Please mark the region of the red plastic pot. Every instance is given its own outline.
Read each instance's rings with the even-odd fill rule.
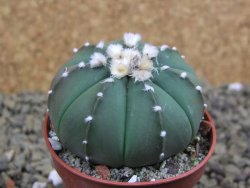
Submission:
[[[116,182],[104,180],[89,176],[73,168],[68,165],[62,160],[61,160],[52,148],[48,140],[48,134],[50,127],[50,121],[47,113],[43,125],[43,133],[47,146],[52,157],[53,163],[55,168],[63,180],[65,187],[70,188],[107,188],[130,187],[141,187],[164,188],[190,188],[194,186],[199,180],[201,176],[204,172],[205,167],[208,161],[213,153],[215,147],[216,141],[216,132],[215,128],[214,123],[209,113],[206,111],[204,120],[201,124],[201,126],[205,126],[210,129],[209,135],[210,139],[211,146],[209,150],[208,154],[202,162],[191,170],[175,177],[159,180],[148,182],[126,183],[128,182]]]

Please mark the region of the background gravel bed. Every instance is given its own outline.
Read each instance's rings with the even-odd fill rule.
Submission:
[[[16,187],[21,187],[25,188],[39,185],[39,182],[42,187],[53,187],[48,181],[48,175],[52,169],[51,160],[47,151],[42,135],[42,123],[46,109],[46,102],[47,98],[46,94],[37,92],[27,92],[10,95],[0,94],[0,187],[6,187],[11,188],[14,183]],[[244,86],[239,90],[233,90],[228,88],[228,86],[223,86],[218,88],[211,88],[207,87],[204,92],[207,99],[208,109],[215,120],[217,131],[217,143],[215,153],[209,162],[205,174],[195,188],[207,188],[212,187],[232,188],[240,187],[238,188],[250,187],[250,117],[250,86]]]

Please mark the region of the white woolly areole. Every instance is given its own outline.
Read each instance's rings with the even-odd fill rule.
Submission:
[[[48,92],[49,95],[53,93],[52,92],[54,91],[50,90]]]
[[[77,48],[73,48],[72,52],[73,50],[73,53],[77,53],[78,51],[78,49]]]
[[[199,86],[196,86],[195,90],[196,88],[196,90],[201,92],[202,91],[202,87],[198,85]]]
[[[141,39],[141,35],[137,33],[136,34],[132,33],[124,33],[123,39],[125,44],[129,47],[134,47]]]
[[[103,97],[103,93],[102,92],[98,92],[97,95],[97,97]]]
[[[107,49],[106,51],[109,57],[113,58],[114,59],[119,58],[121,57],[123,48],[121,44],[110,44]]]
[[[107,78],[100,83],[110,83],[114,82],[114,79],[110,77],[108,78]]]
[[[93,117],[89,115],[89,117],[88,115],[85,119],[85,122],[89,122],[93,120]]]
[[[142,53],[143,51],[143,55],[146,55],[150,58],[156,57],[158,55],[159,51],[157,47],[149,44],[145,44]]]
[[[87,144],[88,143],[87,140],[83,140],[82,142],[83,144]]]
[[[139,69],[142,70],[149,70],[150,71],[154,69],[153,64],[153,63],[147,56],[143,56],[139,62]]]
[[[206,108],[209,106],[205,103],[204,106]]]
[[[102,53],[96,52],[93,54],[92,54],[91,58],[89,64],[90,62],[90,67],[92,68],[99,67],[104,65],[104,67],[107,63],[107,59]]]
[[[181,78],[185,79],[187,77],[187,73],[186,72],[182,72],[180,75]]]
[[[185,56],[183,55],[181,55],[181,58],[185,59]]]
[[[104,46],[104,41],[100,41],[96,46],[96,48],[98,48],[102,49]]]
[[[80,68],[84,68],[85,67],[85,63],[82,61],[78,63],[78,67]]]
[[[177,49],[178,48],[174,46],[173,48],[172,46],[172,50],[176,51]]]
[[[87,42],[85,43],[84,44],[85,48],[86,47],[90,45],[90,44],[91,43]]]
[[[129,64],[125,63],[122,63],[122,61],[120,62],[113,62],[111,65],[110,70],[112,75],[117,78],[121,78],[127,75],[128,75],[129,71]]]
[[[162,110],[161,106],[154,106],[153,109],[153,111],[157,112]]]
[[[142,70],[135,70],[133,71],[131,76],[136,80],[134,81],[144,81],[150,79],[152,77],[152,73],[150,71]]]
[[[161,137],[165,137],[166,135],[166,131],[161,131],[160,135]]]
[[[67,77],[69,73],[68,72],[66,69],[62,74],[62,77]]]
[[[162,160],[164,158],[165,154],[163,153],[160,154],[160,159]]]
[[[167,45],[162,45],[160,48],[161,51],[163,51],[167,49],[168,48],[170,47]]]
[[[144,89],[142,90],[146,91],[150,91],[154,92],[154,88],[151,86],[147,84],[145,84],[144,87]]]
[[[166,65],[163,66],[159,69],[163,70],[161,71],[169,69],[170,67]]]

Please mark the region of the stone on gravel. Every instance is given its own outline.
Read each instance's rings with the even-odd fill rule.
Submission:
[[[49,141],[52,147],[55,151],[59,151],[62,150],[62,146],[60,142],[55,140],[51,138],[48,138]]]
[[[48,179],[54,186],[58,186],[58,185],[62,184],[62,179],[61,178],[55,169],[53,169],[49,174]]]
[[[128,183],[133,183],[137,182],[137,177],[138,179],[137,175],[133,175],[129,180]]]
[[[6,156],[5,155],[1,155],[0,158],[0,173],[2,171],[6,171],[8,168],[8,160]]]
[[[47,187],[47,183],[46,182],[42,182],[36,181],[38,182],[34,182],[32,186],[32,188],[46,188]]]

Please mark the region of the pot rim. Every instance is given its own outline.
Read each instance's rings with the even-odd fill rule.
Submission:
[[[216,131],[214,123],[211,116],[207,110],[205,110],[204,117],[204,122],[208,124],[211,128],[211,145],[208,153],[201,163],[200,162],[197,166],[186,172],[181,174],[174,177],[152,181],[146,182],[137,182],[133,183],[123,182],[118,182],[100,179],[95,177],[90,176],[82,172],[81,172],[65,163],[56,153],[51,146],[51,145],[48,140],[48,131],[50,123],[49,116],[47,112],[46,115],[45,119],[43,123],[43,135],[45,139],[46,144],[50,153],[51,154],[53,159],[57,161],[61,166],[77,176],[87,180],[92,181],[96,183],[109,185],[124,186],[134,187],[141,186],[147,186],[158,185],[167,183],[185,178],[189,176],[194,173],[205,165],[206,165],[208,161],[211,157],[214,151],[216,143]]]

